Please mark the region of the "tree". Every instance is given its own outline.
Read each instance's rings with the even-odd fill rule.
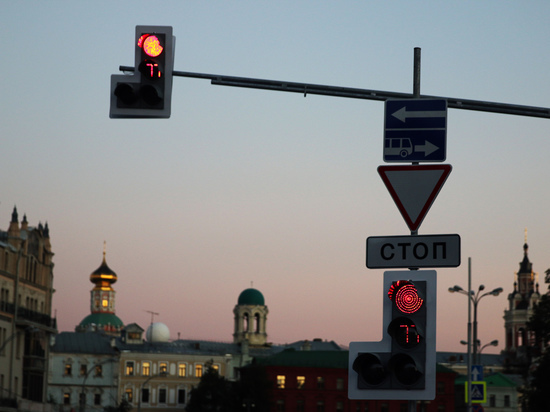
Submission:
[[[189,403],[186,409],[187,412],[232,412],[237,410],[237,397],[232,384],[223,377],[219,375],[217,370],[213,368],[211,363],[206,365],[206,370],[197,386],[191,390]]]
[[[270,408],[270,391],[272,384],[268,379],[265,367],[252,364],[244,367],[240,369],[240,379],[236,384],[238,396],[242,409],[238,410],[260,412],[268,412]]]
[[[125,399],[122,399],[119,405],[117,406],[108,406],[104,408],[104,412],[129,412],[132,408],[131,404]]]
[[[550,296],[545,293],[534,308],[533,313],[527,324],[527,328],[535,333],[537,347],[540,348],[541,344],[544,349],[541,356],[536,359],[531,366],[527,378],[527,384],[522,393],[522,400],[527,411],[531,412],[546,411],[550,410],[550,398],[548,395],[550,392],[550,351],[548,344],[550,341]],[[546,271],[548,277],[550,270]]]
[[[546,347],[550,341],[550,296],[545,294],[541,298],[537,305],[534,307],[533,314],[527,323],[527,328],[531,331],[535,332],[537,343],[542,343]]]

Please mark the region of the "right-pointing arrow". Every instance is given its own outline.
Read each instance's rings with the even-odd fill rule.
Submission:
[[[414,150],[416,152],[424,152],[424,155],[427,156],[439,149],[439,147],[426,140],[424,145],[415,145]]]

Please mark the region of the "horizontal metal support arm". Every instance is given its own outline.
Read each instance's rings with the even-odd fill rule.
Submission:
[[[305,96],[309,94],[360,99],[384,101],[388,99],[414,99],[413,93],[404,93],[321,85],[240,77],[179,71],[173,71],[173,76],[206,79],[211,80],[211,84],[218,85],[258,89],[299,93]],[[449,108],[497,113],[550,119],[550,108],[546,108],[511,104],[481,101],[428,95],[421,95],[420,98],[445,99]],[[134,72],[134,67],[128,66],[119,66],[120,71]]]

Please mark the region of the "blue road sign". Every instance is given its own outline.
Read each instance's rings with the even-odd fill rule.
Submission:
[[[385,109],[384,146],[383,157],[385,162],[443,162],[446,158],[446,139],[447,103],[446,99],[419,99],[397,100],[386,100]]]
[[[486,403],[486,381],[471,381],[471,403]],[[468,388],[468,380],[465,383],[465,402],[467,402],[470,394]]]
[[[471,370],[471,377],[472,381],[483,381],[483,366],[481,365],[472,365]]]

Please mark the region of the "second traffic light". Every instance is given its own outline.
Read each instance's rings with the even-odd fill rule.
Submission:
[[[172,33],[172,26],[136,26],[134,47],[135,51],[135,63],[133,75],[111,75],[111,95],[110,118],[169,118],[171,109],[172,74],[173,70],[174,48],[175,39]]]
[[[379,342],[352,342],[350,346],[349,367],[349,399],[395,399],[426,400],[435,399],[435,338],[436,306],[436,271],[397,271],[399,272],[384,272],[383,339]]]

